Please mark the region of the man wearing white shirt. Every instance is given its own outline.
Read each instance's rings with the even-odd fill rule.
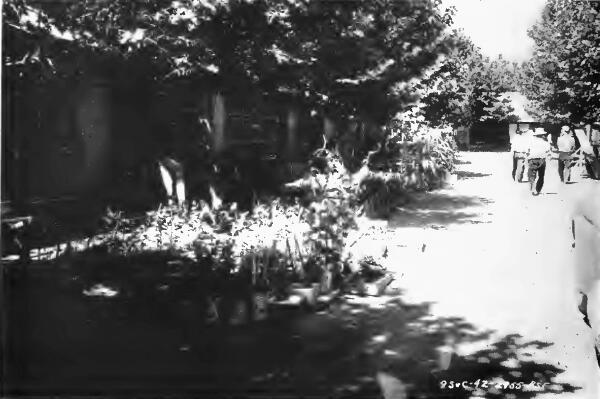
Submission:
[[[558,156],[558,171],[561,182],[567,183],[566,182],[570,181],[570,175],[572,159],[572,155],[575,150],[576,144],[573,132],[569,126],[563,126],[559,137],[557,140],[557,145],[559,153]]]
[[[511,149],[513,153],[513,163],[512,176],[513,180],[517,180],[518,182],[522,182],[525,168],[525,164],[527,156],[528,146],[527,137],[519,128],[511,143]]]
[[[532,136],[528,141],[528,176],[530,184],[530,190],[533,195],[538,195],[543,187],[546,167],[546,160],[549,156],[551,152],[551,145],[544,137],[546,133],[543,128],[536,128]]]

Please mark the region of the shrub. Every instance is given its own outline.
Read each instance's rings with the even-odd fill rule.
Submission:
[[[399,205],[409,201],[411,192],[431,190],[441,187],[454,167],[456,149],[449,130],[428,128],[420,121],[408,120],[395,120],[387,127],[387,136],[376,150],[369,153],[366,162],[369,172],[363,176],[358,189],[358,199],[362,203],[368,216],[375,217],[387,217]]]
[[[257,203],[251,211],[239,212],[235,204],[226,204],[215,198],[213,207],[202,201],[188,208],[176,206],[162,206],[148,214],[137,227],[131,227],[131,222],[119,222],[104,238],[104,245],[114,254],[128,256],[152,252],[165,251],[190,260],[200,269],[209,270],[216,287],[210,287],[211,291],[237,291],[249,288],[268,291],[281,298],[289,284],[296,282],[304,283],[317,282],[325,272],[341,270],[341,255],[347,230],[355,227],[354,212],[344,188],[327,182],[318,186],[310,203],[304,207],[299,201],[287,202],[278,199]],[[128,226],[126,230],[118,226]]]
[[[141,222],[136,224],[119,213],[113,215],[103,242],[112,255],[135,256],[140,254],[164,252],[193,265],[185,273],[203,273],[203,288],[208,296],[254,290],[266,292],[279,298],[284,297],[292,283],[310,284],[320,282],[325,278],[331,278],[338,283],[344,279],[343,275],[350,273],[349,260],[343,258],[348,232],[357,227],[355,218],[360,201],[358,186],[346,169],[339,155],[332,151],[321,149],[314,153],[310,163],[310,172],[294,184],[295,190],[291,198],[272,198],[257,202],[250,210],[241,212],[236,205],[224,202],[211,190],[211,204],[204,201],[194,202],[189,207],[163,206],[145,215]]]

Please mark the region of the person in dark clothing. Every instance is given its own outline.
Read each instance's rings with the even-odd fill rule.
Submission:
[[[536,128],[533,136],[529,139],[528,152],[528,175],[531,193],[534,195],[538,195],[543,187],[546,167],[546,161],[550,154],[551,150],[550,143],[545,139],[546,133],[543,128]]]
[[[592,147],[593,153],[595,158],[598,159],[600,158],[600,124],[593,124],[590,128],[589,134],[589,138],[590,144]]]
[[[594,123],[590,128],[588,136],[592,151],[584,153],[585,159],[585,166],[588,176],[594,179],[600,179],[600,125]]]

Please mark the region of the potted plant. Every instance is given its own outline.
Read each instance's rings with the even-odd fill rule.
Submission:
[[[301,296],[308,306],[315,306],[317,302],[317,298],[320,293],[320,290],[324,274],[325,266],[324,259],[318,254],[309,256],[304,260],[303,267],[303,274],[304,278],[292,285],[290,290],[292,294]]]
[[[206,267],[212,267],[214,275],[213,291],[215,294],[211,299],[218,315],[219,321],[224,324],[238,325],[247,323],[249,320],[249,306],[248,301],[250,289],[248,279],[246,275],[242,273],[235,273],[236,263],[233,254],[233,240],[222,241],[217,239],[212,243],[196,243],[195,251],[200,265]]]
[[[361,286],[359,290],[362,294],[373,296],[377,296],[383,294],[384,290],[393,280],[393,276],[385,271],[383,267],[371,257],[365,257],[360,262],[360,266]]]
[[[276,251],[264,249],[260,251],[253,250],[242,258],[242,262],[241,273],[246,274],[246,279],[250,280],[251,289],[250,300],[250,315],[253,321],[258,321],[265,320],[268,316],[268,300],[270,288],[269,283],[270,271],[277,267],[278,259]]]
[[[343,263],[339,251],[329,248],[324,248],[323,250],[325,258],[325,265],[320,283],[320,294],[329,294],[333,289],[337,282],[338,286],[341,278],[343,267]]]

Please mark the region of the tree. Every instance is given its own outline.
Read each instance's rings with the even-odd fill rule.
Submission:
[[[284,93],[301,97],[317,109],[334,109],[342,115],[363,115],[380,123],[405,105],[409,97],[407,91],[399,88],[434,63],[447,44],[440,36],[445,26],[439,8],[439,1],[379,0],[374,2],[309,0],[226,0],[155,0],[132,2],[125,0],[90,0],[64,3],[52,2],[38,9],[29,6],[25,0],[9,0],[4,5],[5,17],[11,28],[22,29],[24,25],[35,25],[35,35],[44,61],[60,69],[61,59],[50,43],[62,42],[71,52],[64,57],[83,51],[94,60],[107,57],[124,62],[123,66],[135,66],[132,70],[139,74],[143,71],[155,80],[179,76],[207,81],[225,90],[239,92],[249,87],[269,96]],[[38,14],[36,23],[24,22],[23,16],[33,12]],[[11,55],[5,65],[14,65],[18,51]]]
[[[305,71],[311,78],[314,93],[323,99],[322,106],[334,108],[344,115],[358,115],[372,119],[378,123],[383,123],[396,112],[406,106],[411,95],[400,88],[414,78],[420,75],[424,69],[433,64],[446,45],[441,36],[444,26],[435,3],[427,1],[423,2],[385,0],[373,2],[320,2],[305,23],[313,23],[319,27],[315,35],[306,41],[315,43],[313,57],[316,61],[315,67]],[[300,32],[310,32],[309,25],[300,26]]]
[[[433,126],[469,126],[478,121],[492,120],[501,121],[510,119],[513,110],[507,99],[503,98],[503,94],[514,89],[511,77],[512,73],[509,63],[501,58],[493,60],[483,56],[479,48],[475,46],[473,42],[460,31],[454,30],[448,35],[453,44],[452,51],[445,57],[417,83],[416,88],[421,93],[420,111]]]
[[[528,33],[535,43],[535,50],[532,59],[522,65],[520,73],[520,83],[521,89],[531,102],[531,108],[538,109],[537,114],[541,119],[557,122],[597,122],[600,116],[600,3],[589,1],[548,0],[541,19]]]

